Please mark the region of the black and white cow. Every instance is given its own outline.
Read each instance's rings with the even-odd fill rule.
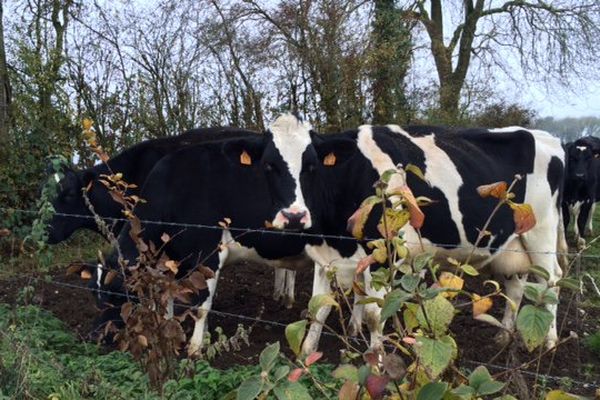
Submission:
[[[186,147],[197,144],[215,142],[227,139],[249,136],[255,136],[256,132],[241,129],[220,127],[194,129],[177,136],[147,140],[130,147],[108,160],[106,164],[101,164],[79,171],[69,167],[64,167],[62,180],[57,173],[52,176],[59,184],[59,190],[52,204],[56,213],[48,224],[48,244],[56,244],[68,239],[77,229],[88,229],[98,232],[98,227],[84,201],[82,189],[90,185],[87,195],[96,213],[101,217],[119,219],[123,218],[121,206],[111,198],[106,187],[97,181],[103,175],[111,174],[109,169],[123,174],[123,178],[127,183],[137,185],[137,189],[130,189],[130,194],[138,194],[152,168],[164,157]],[[267,261],[269,265],[275,268],[275,276],[274,299],[281,300],[289,309],[294,301],[294,281],[295,271],[286,269],[306,268],[310,263],[306,257],[300,256],[292,259]],[[118,234],[123,226],[122,222],[116,221],[112,227],[113,233]]]
[[[517,173],[524,178],[514,187],[515,201],[530,203],[538,220],[536,226],[519,238],[516,234],[511,210],[502,208],[488,227],[493,235],[480,243],[471,262],[480,267],[489,265],[493,271],[507,276],[505,292],[516,304],[520,304],[529,266],[534,264],[546,267],[552,284],[561,277],[561,269],[555,252],[567,248],[560,233],[560,206],[564,168],[564,152],[558,140],[545,132],[513,127],[493,130],[471,129],[449,131],[435,127],[411,127],[404,129],[394,125],[376,127],[366,125],[354,130],[339,134],[313,136],[313,144],[321,160],[333,151],[336,157],[336,163],[321,163],[318,176],[302,183],[307,205],[312,214],[315,229],[325,234],[339,234],[346,229],[346,221],[364,198],[372,194],[372,183],[386,170],[393,169],[399,164],[414,164],[424,172],[428,184],[409,174],[405,179],[416,196],[426,196],[435,202],[424,209],[425,221],[421,231],[425,251],[435,251],[440,259],[450,256],[464,261],[496,203],[495,199],[481,199],[476,190],[478,186],[503,180],[511,183]],[[345,258],[356,261],[365,255],[363,251],[354,244],[329,241],[307,247],[307,254],[317,262],[313,285],[313,295],[328,292],[327,269]],[[316,349],[323,324],[330,310],[323,306],[312,325],[303,345],[303,351],[308,354]],[[372,303],[364,307],[366,320],[372,334],[371,345],[377,345],[376,335],[381,331],[378,307]],[[408,225],[403,232],[413,256],[422,251],[416,231]],[[507,305],[502,323],[511,330],[514,326],[515,312]],[[342,275],[351,276],[357,263],[345,262],[335,266]],[[557,339],[555,320],[547,337],[547,346],[555,346]],[[362,313],[360,309],[353,317],[360,323]],[[549,305],[549,309],[556,318],[556,305]],[[369,282],[368,269],[364,281]]]
[[[584,237],[591,234],[593,216],[596,202],[600,199],[600,185],[598,181],[600,174],[600,138],[588,136],[567,144],[565,148],[567,153],[567,171],[565,179],[565,187],[563,203],[563,214],[565,229],[566,231],[572,215],[574,220],[574,227],[575,239],[578,246],[585,245]]]
[[[305,203],[299,181],[313,174],[317,163],[316,155],[312,159],[301,150],[310,144],[309,127],[291,115],[283,115],[272,124],[266,134],[257,134],[221,141],[191,146],[166,156],[159,161],[148,176],[140,195],[147,201],[136,208],[136,214],[140,219],[173,223],[216,225],[225,218],[231,218],[231,228],[264,229],[266,220],[276,229],[309,229],[313,222]],[[271,235],[263,233],[245,233],[237,238],[237,244],[232,244],[236,231],[187,228],[169,225],[145,224],[143,234],[145,240],[160,244],[160,237],[165,232],[173,237],[164,250],[169,257],[182,262],[180,269],[184,273],[194,267],[199,260],[215,271],[215,277],[208,280],[208,290],[201,292],[198,301],[200,309],[188,350],[189,354],[197,353],[202,343],[207,314],[211,307],[220,268],[232,259],[250,259],[257,256],[272,260],[301,255],[306,243],[295,236]],[[127,224],[118,236],[119,246],[125,259],[134,262],[138,252],[128,233],[130,228]],[[103,269],[99,269],[96,277],[98,286],[105,288]],[[107,260],[108,268],[117,268],[115,251]],[[101,297],[100,301],[118,305],[118,299]],[[118,289],[112,281],[113,290]]]

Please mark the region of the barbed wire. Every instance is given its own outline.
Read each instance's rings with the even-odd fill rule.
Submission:
[[[148,220],[141,219],[140,222],[145,224],[186,228],[217,230],[227,229],[232,232],[245,233],[258,233],[267,235],[296,236],[302,238],[313,238],[325,240],[327,239],[360,242],[377,240],[380,238],[364,238],[359,240],[351,236],[313,233],[309,232],[269,229],[244,228],[234,227],[230,226],[226,228],[222,226],[216,225]],[[578,256],[591,259],[600,259],[600,255],[580,253],[578,252],[564,252],[529,250],[510,249],[501,247],[485,246],[476,249],[498,252],[502,252],[564,256],[568,256],[573,257]],[[473,246],[439,243],[426,241],[422,245],[436,247],[446,249],[457,249],[472,250]],[[89,215],[55,212],[54,215],[64,217],[94,220],[94,216]],[[0,211],[37,214],[38,210],[28,210],[16,208],[12,208],[0,207]],[[129,222],[128,218],[100,217],[102,220],[114,222]],[[422,243],[406,241],[408,245],[420,246]]]
[[[55,280],[37,277],[29,274],[15,274],[10,277],[0,277],[0,281],[12,281],[25,278],[62,287],[112,295],[123,297],[128,297],[123,293],[94,288]],[[287,324],[275,321],[228,312],[211,309],[210,310],[202,309],[207,313],[223,317],[233,318],[246,321],[274,326],[285,329]],[[600,381],[585,382],[573,379],[567,376],[559,376],[535,373],[530,371],[520,369],[519,372],[525,375],[538,378],[544,378],[556,382],[562,382],[566,380],[583,388],[587,388],[600,387]],[[510,367],[479,361],[463,359],[462,362],[475,366],[482,365],[498,371],[508,371],[514,369]],[[201,308],[178,302],[174,302],[174,305],[182,308],[199,310]],[[368,341],[356,336],[349,336],[348,339],[356,343],[368,344]],[[321,335],[335,338],[339,337],[332,333],[324,331]],[[129,295],[129,298],[140,299],[136,296]],[[385,346],[390,349],[394,349],[394,346]]]

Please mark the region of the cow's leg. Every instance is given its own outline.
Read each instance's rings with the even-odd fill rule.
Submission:
[[[591,215],[591,209],[593,204],[591,200],[587,200],[582,203],[577,221],[579,231],[583,238],[586,234],[587,226],[589,221],[588,220]],[[582,244],[585,245],[585,240]]]
[[[285,290],[286,278],[286,270],[281,268],[275,268],[274,273],[274,287],[273,298],[276,302],[283,298]]]
[[[574,228],[575,242],[579,248],[585,245],[585,241],[582,237],[583,229],[580,229],[579,219],[581,208],[581,202],[577,201],[572,207],[571,210],[574,222]]]
[[[292,308],[295,301],[295,283],[296,271],[285,269],[284,268],[285,274],[284,299],[283,300],[285,307],[289,309]]]
[[[197,311],[196,319],[192,336],[189,343],[188,350],[188,356],[193,357],[198,356],[203,344],[204,334],[207,330],[207,318],[212,306],[213,300],[216,290],[218,278],[222,267],[226,262],[230,249],[226,246],[221,246],[218,255],[217,267],[212,278],[207,279],[206,281],[208,293],[206,298]],[[231,237],[229,231],[223,231],[221,243],[228,243]],[[214,257],[210,257],[206,263],[209,267],[215,263]]]
[[[370,348],[378,352],[383,350],[383,342],[382,340],[384,324],[381,323],[381,309],[377,303],[369,303],[364,306],[365,321],[369,330],[370,336]],[[385,290],[376,290],[371,286],[372,278],[370,268],[368,268],[363,272],[365,283],[365,290],[368,296],[383,299],[385,295]]]
[[[596,204],[594,200],[590,200],[589,207],[588,205],[587,217],[585,222],[584,235],[586,237],[590,237],[593,233],[593,216],[595,212]]]
[[[572,207],[564,201],[561,205],[562,213],[562,218],[565,236],[568,231],[568,227],[570,222],[571,217],[571,213]]]
[[[313,319],[306,337],[302,346],[302,352],[304,355],[308,355],[316,351],[318,347],[318,344],[324,324],[331,310],[331,306],[327,305],[319,309]],[[313,282],[313,287],[312,296],[331,293],[330,283],[327,276],[327,266],[325,266],[315,263]]]
[[[514,310],[509,301],[506,301],[505,309],[502,324],[506,330],[500,332],[496,337],[497,343],[506,344],[510,338],[508,333],[513,331],[515,326],[517,311],[519,310],[524,291],[525,283],[527,282],[528,274],[514,274],[510,276],[503,275],[504,281],[505,295],[516,305]]]

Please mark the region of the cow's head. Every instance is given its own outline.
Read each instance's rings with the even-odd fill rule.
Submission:
[[[57,215],[53,216],[48,225],[48,244],[55,244],[67,239],[71,236],[76,229],[83,227],[95,228],[95,222],[91,219],[83,219],[80,217],[62,215],[60,214],[91,215],[85,204],[82,194],[82,188],[87,187],[90,182],[96,178],[95,174],[89,170],[81,171],[76,171],[68,167],[62,169],[62,179],[58,173],[52,174],[49,179],[55,179],[59,185],[56,197],[52,200],[52,204]]]
[[[284,114],[277,118],[269,127],[268,135],[270,139],[264,151],[261,161],[277,208],[275,215],[271,222],[276,229],[309,229],[312,225],[312,217],[304,198],[301,181],[308,174],[313,174],[317,163],[317,155],[311,143],[310,125],[291,114]]]
[[[568,161],[567,164],[567,179],[576,182],[583,182],[587,180],[594,166],[594,156],[590,147],[585,145],[580,145],[577,143],[572,143],[567,148]]]

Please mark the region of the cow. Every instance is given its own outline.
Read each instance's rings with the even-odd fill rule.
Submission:
[[[564,221],[564,227],[566,231],[572,215],[574,220],[574,226],[575,240],[579,248],[585,245],[585,237],[591,235],[593,216],[596,202],[600,199],[600,186],[598,179],[600,172],[600,138],[588,136],[567,144],[565,148],[567,155],[567,168],[565,180],[565,190],[562,208]]]
[[[476,241],[477,236],[496,204],[496,200],[479,198],[477,186],[499,181],[511,182],[517,174],[522,177],[513,190],[516,202],[525,202],[531,205],[538,221],[533,229],[519,236],[514,233],[515,227],[510,210],[506,207],[500,209],[487,229],[493,233],[479,243],[471,263],[479,267],[488,266],[495,272],[505,276],[506,295],[516,304],[520,304],[529,266],[542,265],[550,275],[549,284],[553,285],[561,276],[562,272],[556,252],[566,248],[561,231],[560,208],[565,157],[559,141],[547,133],[515,127],[500,129],[448,129],[437,127],[418,126],[403,128],[395,125],[379,126],[364,125],[357,129],[337,134],[313,135],[313,144],[321,160],[318,177],[304,184],[306,202],[311,212],[315,228],[327,235],[339,235],[346,231],[346,221],[363,200],[373,192],[372,183],[386,171],[400,165],[414,164],[423,171],[426,182],[410,174],[405,179],[415,196],[426,196],[434,201],[424,209],[425,219],[420,235],[408,224],[402,233],[413,256],[422,251],[435,251],[437,257],[444,260],[449,257],[464,261]],[[346,257],[355,261],[366,254],[353,243],[326,239],[324,244],[307,245],[307,254],[316,261],[312,295],[330,292],[327,273],[329,263]],[[303,352],[308,354],[316,350],[319,337],[330,307],[321,307],[303,343]],[[380,332],[378,307],[371,302],[365,308],[366,321],[372,334],[371,346],[379,341],[372,336]],[[554,319],[545,343],[552,348],[557,342],[556,319],[556,305],[548,305]],[[507,303],[502,323],[508,329],[514,329],[515,313]],[[335,162],[324,162],[330,154],[335,154]],[[360,323],[360,311],[352,315]],[[364,281],[369,282],[368,269]],[[352,263],[346,263],[347,268],[352,268]]]
[[[98,232],[98,226],[84,200],[82,190],[88,187],[87,195],[95,213],[102,217],[115,219],[111,228],[115,235],[119,233],[123,226],[122,206],[111,198],[106,187],[97,181],[103,175],[109,175],[110,171],[122,173],[124,181],[138,186],[129,190],[129,194],[138,194],[152,168],[164,157],[182,148],[196,144],[213,142],[256,134],[252,131],[242,129],[222,127],[196,128],[177,136],[147,140],[126,149],[104,163],[79,171],[67,166],[62,167],[62,179],[57,172],[50,178],[56,180],[59,186],[57,195],[52,202],[56,215],[48,222],[48,244],[56,244],[66,240],[78,229],[87,229]],[[274,300],[280,300],[289,309],[294,302],[294,269],[310,267],[310,261],[304,255],[280,261],[265,261],[275,269]]]
[[[269,235],[259,232],[247,232],[237,237],[234,245],[235,228],[252,229],[264,229],[266,220],[274,229],[301,230],[311,229],[312,224],[311,215],[305,204],[299,181],[310,178],[316,166],[316,156],[312,154],[303,155],[303,149],[310,145],[309,125],[286,113],[274,121],[265,134],[248,134],[242,137],[189,146],[164,157],[157,163],[148,176],[140,195],[147,202],[136,206],[135,213],[142,220],[165,222],[170,224],[145,224],[142,236],[148,242],[161,243],[161,235],[166,232],[173,238],[164,248],[164,253],[170,258],[181,262],[180,273],[185,274],[193,270],[199,260],[214,271],[214,277],[207,281],[208,289],[200,292],[194,302],[200,307],[188,349],[190,355],[197,354],[202,345],[207,315],[210,310],[220,270],[228,261],[239,258],[250,259],[256,256],[271,260],[300,256],[303,252],[305,242],[303,238],[285,235]],[[123,289],[118,279],[105,282],[105,270],[118,268],[118,251],[113,251],[102,268],[98,268],[93,281],[99,289],[109,288],[113,293]],[[120,252],[129,263],[134,263],[139,253],[129,234],[131,226],[127,223],[118,236]],[[98,295],[99,306],[118,306],[121,296],[108,294],[101,290]],[[230,229],[193,229],[190,225],[216,225],[226,218],[231,220]],[[172,224],[185,224],[186,228]]]

